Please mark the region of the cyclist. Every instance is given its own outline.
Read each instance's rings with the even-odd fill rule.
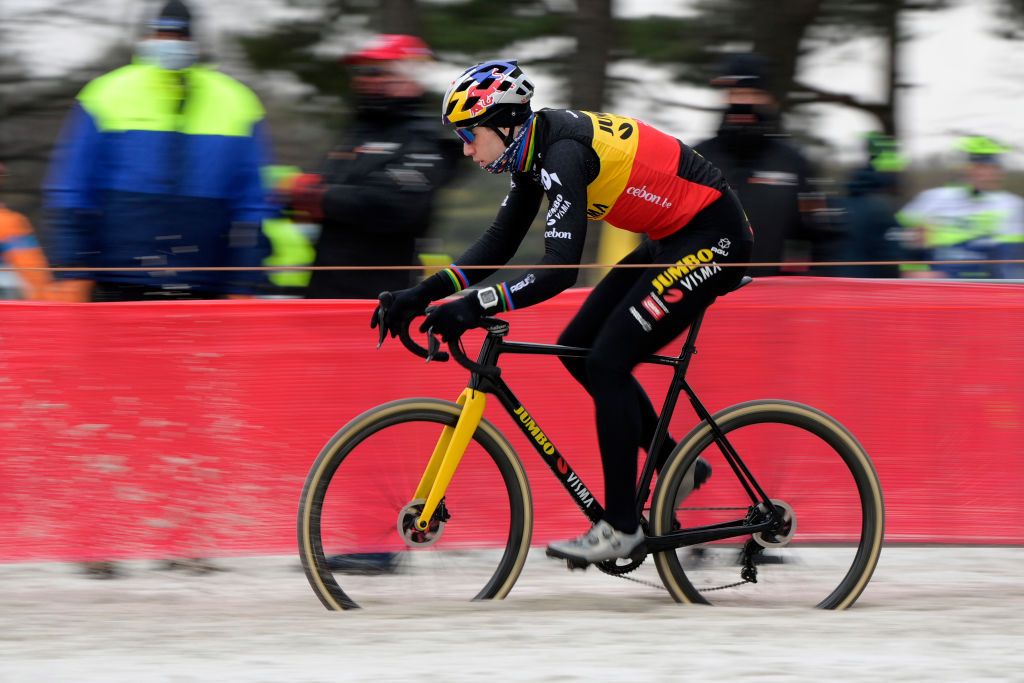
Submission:
[[[478,290],[435,308],[421,325],[449,342],[477,324],[481,317],[534,305],[574,285],[579,269],[544,267],[581,263],[588,220],[599,220],[648,237],[619,264],[653,264],[647,268],[615,268],[595,288],[559,338],[559,343],[593,349],[585,359],[562,359],[563,364],[594,400],[605,483],[606,516],[580,537],[550,544],[547,554],[588,563],[629,556],[644,540],[635,504],[638,448],[650,445],[657,419],[656,410],[631,372],[641,358],[658,350],[682,333],[701,310],[740,281],[744,267],[721,268],[722,264],[748,263],[754,236],[738,200],[718,170],[685,144],[635,119],[606,113],[530,108],[534,88],[516,61],[491,61],[472,66],[452,81],[442,101],[442,120],[463,140],[463,153],[490,173],[511,173],[511,186],[491,226],[455,263],[412,288],[396,292],[382,322],[393,337],[431,302],[463,290],[495,272],[461,266],[508,263],[523,240],[546,195],[548,202],[544,233],[545,253],[535,269],[520,277]],[[709,475],[710,467],[694,468],[694,487]],[[662,460],[676,445],[670,440],[660,455]]]

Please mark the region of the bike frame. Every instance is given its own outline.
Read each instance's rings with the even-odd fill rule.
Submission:
[[[482,417],[488,393],[495,396],[583,513],[594,523],[602,518],[604,510],[573,468],[500,376],[487,376],[472,371],[470,382],[457,401],[463,409],[456,426],[444,428],[413,498],[426,500],[416,524],[421,529],[426,529],[450,482],[456,468]],[[777,523],[777,515],[774,506],[685,378],[691,358],[696,352],[695,342],[704,316],[703,311],[691,325],[679,357],[652,355],[645,358],[640,363],[674,367],[673,375],[645,461],[637,490],[636,509],[640,515],[650,494],[656,461],[652,454],[658,453],[665,441],[670,420],[681,393],[686,394],[698,418],[709,425],[715,442],[751,500],[752,506],[763,502],[768,518],[753,524],[747,517],[717,524],[678,530],[667,534],[646,539],[646,550],[654,552],[750,534],[770,529]],[[500,355],[544,355],[573,358],[585,358],[590,349],[571,346],[504,341],[505,326],[500,332],[489,331],[479,351],[477,363],[486,368],[496,368]]]

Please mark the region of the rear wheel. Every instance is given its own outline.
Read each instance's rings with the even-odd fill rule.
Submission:
[[[439,600],[504,598],[517,579],[528,552],[533,520],[530,494],[523,467],[504,437],[487,420],[482,420],[427,530],[417,531],[413,525],[424,503],[412,498],[443,427],[456,425],[461,409],[456,404],[434,399],[409,399],[381,405],[353,419],[327,443],[309,472],[299,506],[298,535],[302,563],[311,586],[327,609],[345,609],[391,602],[428,602]]]
[[[878,561],[883,539],[884,511],[880,485],[870,459],[855,438],[833,418],[809,406],[778,400],[746,402],[723,410],[713,417],[774,506],[779,524],[773,531],[656,553],[656,566],[667,589],[676,601],[710,604],[800,606],[839,609],[851,606],[865,588]],[[741,519],[756,521],[767,519],[767,505],[753,502],[714,440],[710,427],[705,421],[684,438],[669,459],[655,489],[651,526],[654,535]],[[712,466],[712,475],[704,484],[677,504],[679,486],[700,457]]]

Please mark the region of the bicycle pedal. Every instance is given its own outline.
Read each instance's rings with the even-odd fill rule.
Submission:
[[[590,565],[590,563],[583,561],[570,559],[566,559],[566,566],[569,571],[581,570],[585,571]]]

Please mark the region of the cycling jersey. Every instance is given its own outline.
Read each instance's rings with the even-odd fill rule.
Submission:
[[[567,110],[541,110],[534,118],[523,142],[525,151],[512,177],[511,188],[488,231],[452,265],[426,282],[427,290],[435,299],[454,293],[486,278],[494,271],[461,268],[460,266],[508,263],[523,240],[546,194],[549,203],[545,221],[545,254],[538,265],[578,265],[581,261],[588,220],[604,220],[616,227],[660,240],[683,228],[695,216],[729,189],[720,172],[691,148],[676,139],[636,119],[609,114]],[[579,270],[541,268],[497,285],[503,311],[544,301],[574,284]]]

